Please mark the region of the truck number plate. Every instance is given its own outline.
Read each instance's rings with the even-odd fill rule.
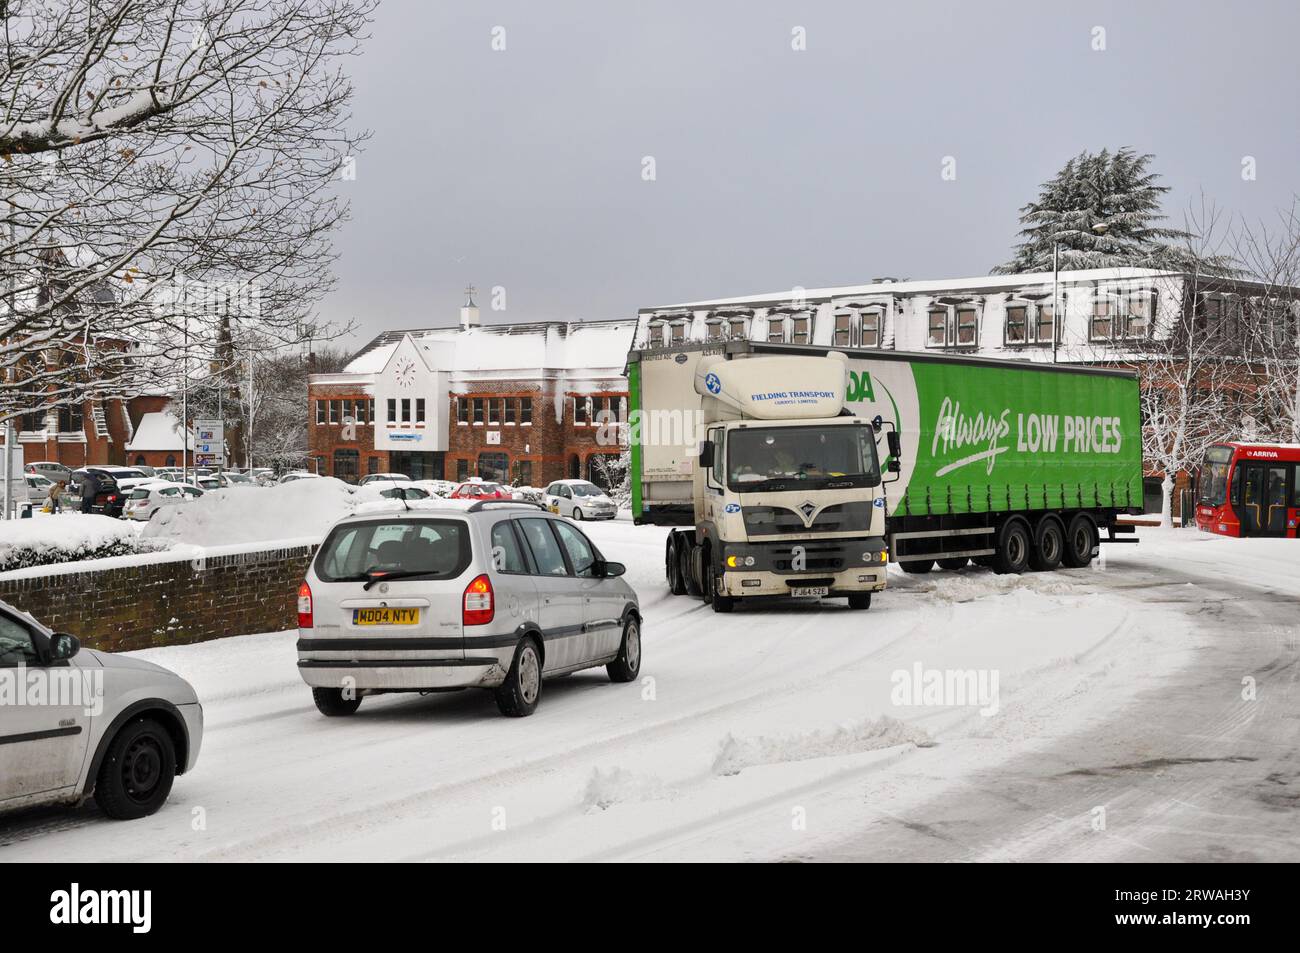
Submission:
[[[818,586],[814,587],[792,587],[791,592],[792,596],[797,597],[820,597],[827,596],[829,592],[829,587],[823,586]]]

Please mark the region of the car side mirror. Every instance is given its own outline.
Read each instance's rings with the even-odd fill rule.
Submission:
[[[602,561],[600,576],[610,578],[624,575],[626,571],[626,567],[624,563],[609,561]]]
[[[710,440],[705,440],[701,442],[699,456],[699,466],[703,469],[707,470],[712,468],[714,463],[714,442]]]
[[[52,661],[67,660],[77,655],[80,649],[80,641],[74,636],[67,633],[54,633],[50,641],[50,652]]]

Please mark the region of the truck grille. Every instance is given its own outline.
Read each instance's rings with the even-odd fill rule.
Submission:
[[[772,553],[772,564],[775,572],[837,572],[845,566],[845,548],[837,543],[822,543],[810,542],[806,544],[795,544],[803,550],[803,561],[799,568],[795,567],[795,547],[783,548]]]
[[[742,511],[747,534],[751,537],[817,532],[865,532],[869,526],[871,505],[865,501],[827,506],[818,514],[811,526],[805,524],[800,514],[792,508],[769,506],[745,506]]]

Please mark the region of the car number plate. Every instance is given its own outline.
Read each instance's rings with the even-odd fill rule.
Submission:
[[[376,608],[358,608],[353,610],[353,624],[357,626],[396,625],[416,625],[419,621],[419,608],[412,608],[374,607]]]
[[[814,587],[792,587],[791,592],[792,596],[797,597],[818,597],[827,596],[829,592],[829,587],[823,586],[818,586]]]
[[[548,511],[555,514],[559,514],[560,510],[558,504],[547,506]]]

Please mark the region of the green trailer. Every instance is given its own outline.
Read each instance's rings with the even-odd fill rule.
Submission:
[[[1105,531],[1109,540],[1132,541],[1131,528],[1116,522],[1119,515],[1142,512],[1142,464],[1138,385],[1135,374],[1121,370],[933,354],[835,348],[848,357],[845,412],[895,423],[901,440],[895,482],[887,484],[886,514],[890,558],[912,573],[963,566],[971,559],[1008,571],[1088,565]],[[736,342],[632,352],[628,370],[633,415],[671,405],[689,417],[700,401],[688,388],[672,386],[663,375],[680,372],[706,355],[724,354],[730,360],[770,354],[827,354],[827,347]],[[639,439],[634,415],[632,458],[634,520],[682,526],[691,524],[690,446],[666,447]]]

